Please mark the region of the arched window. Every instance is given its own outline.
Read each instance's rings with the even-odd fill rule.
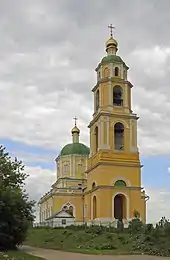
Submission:
[[[95,195],[93,198],[93,219],[96,219],[97,215],[97,200]]]
[[[68,212],[72,217],[73,215],[73,206],[69,206],[68,211]]]
[[[67,211],[68,209],[69,208],[65,205],[66,206],[63,206],[62,210]]]
[[[115,186],[126,186],[126,182],[122,180],[117,180],[114,185]]]
[[[93,190],[96,186],[96,183],[94,181],[92,184],[92,188]]]
[[[98,149],[98,127],[96,125],[95,132],[95,150],[97,153]]]
[[[99,107],[99,101],[100,103],[99,99],[100,101],[99,90],[97,90],[96,95],[96,111]]]
[[[104,69],[104,78],[105,78],[109,77],[110,71],[107,67]]]
[[[71,203],[68,203],[62,207],[62,210],[65,211],[69,214],[73,216],[74,214],[74,209],[72,205],[69,204]]]
[[[113,89],[113,105],[118,106],[123,106],[123,99],[122,90],[120,86],[115,86]]]
[[[117,67],[115,67],[115,76],[119,76],[119,68]]]
[[[124,150],[124,128],[123,124],[119,122],[120,123],[116,123],[114,127],[114,142],[115,150]]]

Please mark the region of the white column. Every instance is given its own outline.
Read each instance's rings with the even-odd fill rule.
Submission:
[[[96,112],[96,92],[94,92],[94,112]],[[100,94],[100,93],[99,92],[99,94]]]
[[[101,149],[108,149],[110,148],[109,141],[109,119],[107,116],[107,119],[102,118],[101,121]],[[104,141],[104,123],[106,123],[107,128],[106,132],[107,130],[107,140],[105,144]]]
[[[60,159],[60,177],[63,177],[63,170],[62,163],[62,159]]]
[[[73,175],[72,166],[72,155],[70,155],[70,177],[74,176]]]
[[[73,172],[72,176],[75,177],[76,176],[76,172],[75,165],[76,164],[75,160],[75,156],[73,154],[72,163],[72,168]]]
[[[100,150],[102,147],[102,135],[101,122],[101,117],[98,121],[98,149]]]
[[[120,71],[121,75],[120,73],[121,76],[121,79],[124,79],[124,71],[123,64],[121,64]]]
[[[110,128],[109,117],[107,117],[107,143],[109,150],[110,148]]]
[[[127,99],[128,98],[127,91],[127,84],[125,84],[124,89],[124,107],[127,108],[128,108],[128,104]]]
[[[100,73],[102,79],[103,77],[103,66],[101,64]]]
[[[109,105],[113,106],[111,105],[113,105],[112,98],[113,100],[112,86],[111,82],[109,80],[108,85],[108,89],[109,101]]]
[[[109,68],[110,69],[110,73],[109,77],[113,77],[114,76],[113,73],[113,64],[111,62]]]
[[[137,120],[134,120],[134,125],[135,131],[134,135],[135,141],[135,151],[139,150],[137,148]]]
[[[92,135],[93,133],[92,134],[92,129],[90,127],[90,158],[93,154],[92,150],[93,151]]]
[[[85,172],[87,170],[88,164],[88,160],[86,158],[85,160]]]
[[[133,151],[132,144],[132,119],[130,119],[130,145],[129,143],[130,146],[129,148],[130,150],[131,153]]]

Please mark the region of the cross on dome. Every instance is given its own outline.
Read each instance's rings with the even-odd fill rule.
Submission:
[[[77,124],[77,120],[79,119],[75,116],[73,119],[75,120],[75,127]]]
[[[115,29],[115,28],[111,23],[108,27],[110,30],[110,35],[112,38],[113,34],[113,29]]]

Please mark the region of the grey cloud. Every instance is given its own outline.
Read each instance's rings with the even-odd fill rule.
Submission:
[[[133,110],[140,116],[138,134],[140,152],[145,155],[156,154],[170,154],[169,118],[170,112],[170,105],[169,98],[170,94],[169,85],[170,56],[167,50],[170,46],[169,28],[170,18],[169,14],[170,0],[161,1],[157,0],[132,0],[128,1],[120,0],[83,1],[75,0],[48,0],[19,0],[6,0],[0,2],[0,31],[1,35],[0,48],[0,102],[1,106],[0,115],[1,122],[0,137],[10,138],[31,145],[35,145],[59,151],[63,145],[71,141],[71,129],[73,125],[73,116],[78,116],[81,133],[80,139],[89,145],[89,131],[86,127],[92,118],[93,110],[93,97],[91,90],[96,80],[95,68],[105,54],[105,42],[108,38],[108,24],[113,23],[116,27],[115,34],[119,44],[118,54],[122,57],[129,67],[129,78],[135,86],[132,90],[133,100]],[[52,182],[56,179],[55,172],[38,167],[26,167],[26,171],[31,175],[27,182],[27,189],[34,199],[38,200],[40,196],[49,189]],[[163,213],[169,216],[168,206],[169,200],[169,193],[163,193],[159,190],[152,190],[148,188],[147,192],[151,195],[148,211],[149,219],[154,221],[157,213],[160,209],[160,218]],[[18,153],[27,162],[34,161],[32,157],[26,154]],[[36,156],[36,160],[43,162],[51,160],[42,156]],[[158,209],[158,202],[163,200],[164,204]],[[155,52],[155,46],[159,47]]]
[[[140,117],[139,126],[139,143],[142,153],[169,153],[169,133],[165,130],[170,128],[168,120],[170,111],[168,82],[170,62],[169,55],[165,52],[169,44],[168,29],[169,15],[169,1],[149,1],[132,0],[127,2],[122,0],[118,1],[87,1],[81,2],[77,0],[69,1],[32,1],[16,0],[15,3],[7,0],[0,3],[0,30],[1,34],[0,51],[0,101],[4,111],[0,111],[2,126],[0,130],[0,136],[17,140],[30,144],[59,149],[62,145],[71,140],[70,130],[72,126],[72,118],[75,114],[80,118],[81,132],[81,140],[89,144],[89,131],[86,127],[91,119],[93,112],[93,97],[91,90],[96,80],[96,75],[94,70],[98,63],[105,54],[105,42],[109,36],[107,26],[111,21],[116,27],[116,37],[119,43],[119,54],[130,67],[129,76],[134,86],[133,91],[133,107]],[[155,46],[160,46],[160,50],[156,52],[157,58],[152,54]],[[163,129],[165,140],[159,130],[158,125]],[[149,60],[142,61],[143,55],[148,55]],[[161,60],[165,55],[165,63]]]

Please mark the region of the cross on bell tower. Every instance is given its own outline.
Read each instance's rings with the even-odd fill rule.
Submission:
[[[79,119],[75,116],[73,119],[75,120],[75,127],[77,124],[77,120]]]
[[[108,27],[110,30],[110,36],[113,37],[113,29],[115,29],[115,28],[111,23]]]

